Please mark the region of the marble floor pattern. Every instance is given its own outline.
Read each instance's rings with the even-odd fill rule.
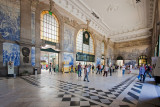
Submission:
[[[54,73],[50,74],[46,71],[42,71],[42,74],[35,76],[36,75],[18,77],[14,79],[15,78],[8,78],[0,77],[0,107],[71,107],[127,107],[160,107],[160,87],[153,84],[155,79],[147,77],[145,83],[139,82],[137,78],[137,74],[133,72],[129,75],[126,71],[126,75],[122,75],[122,71],[118,70],[111,75],[113,76],[108,75],[108,77],[104,77],[100,74],[90,73],[89,78],[90,82],[83,81],[83,77],[78,77],[76,73],[64,73],[66,74],[58,73]]]

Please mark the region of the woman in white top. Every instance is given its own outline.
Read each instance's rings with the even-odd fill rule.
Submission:
[[[105,76],[105,73],[107,78],[107,73],[109,69],[110,68],[106,65],[104,68],[104,72],[103,76]]]
[[[126,67],[123,63],[122,70],[123,76],[125,73],[125,69]]]

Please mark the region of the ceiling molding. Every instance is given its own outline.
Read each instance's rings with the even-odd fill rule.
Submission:
[[[116,1],[104,0],[98,1],[98,0],[93,1],[93,6],[92,3],[90,5],[90,0],[54,0],[55,3],[60,7],[68,12],[72,15],[86,24],[87,23],[86,20],[91,20],[89,27],[95,30],[102,35],[103,35],[108,38],[108,37],[111,38],[112,41],[122,41],[121,39],[125,37],[129,38],[124,40],[129,40],[133,37],[135,37],[132,35],[138,35],[147,32],[152,28],[153,24],[153,17],[155,2],[157,0],[141,0],[141,2],[137,4],[135,0],[128,0],[120,2],[121,1]],[[105,8],[101,8],[101,10],[98,8],[93,8],[96,6],[101,6],[99,5],[94,3],[99,3],[97,2],[101,2],[101,4]],[[116,17],[120,16],[121,19],[120,20],[118,20],[120,22],[116,23]],[[133,18],[130,16],[130,14],[133,10]],[[124,20],[122,17],[123,15],[125,15]],[[95,15],[91,15],[94,11]],[[124,22],[120,23],[121,20],[122,19]],[[128,12],[125,14],[123,12],[123,11]],[[136,39],[139,37],[137,36],[134,38]],[[127,19],[126,24],[125,21],[125,19]],[[100,18],[98,18],[94,17],[96,16]],[[116,24],[120,26],[118,26],[116,27]],[[104,15],[101,13],[104,12]],[[46,0],[42,0],[40,1],[44,1]],[[114,25],[116,28],[113,27]],[[128,11],[125,10],[129,9],[128,10]],[[114,22],[115,19],[115,24]],[[105,12],[106,10],[106,14]],[[133,19],[133,23],[132,21]],[[135,24],[134,22],[135,20]]]
[[[118,34],[113,36],[109,36],[110,38],[115,39],[120,37],[124,37],[132,35],[140,34],[144,33],[149,32],[149,30],[152,28],[144,28],[146,29],[141,29],[130,32]]]
[[[117,43],[130,41],[135,40],[146,38],[150,37],[152,35],[148,34],[144,34],[146,35],[142,34],[142,35],[140,34],[138,35],[133,35],[129,37],[121,37],[117,39],[111,39],[112,41]]]
[[[91,22],[89,26],[97,31],[101,34],[106,36],[108,35],[106,35],[108,30],[106,32],[106,28],[107,29],[105,25],[104,26],[102,22],[99,18],[98,22],[97,19],[91,14],[91,10],[85,6],[84,5],[81,1],[77,0],[73,1],[74,0],[70,1],[72,0],[54,0],[54,2],[62,8],[69,12],[70,13],[74,16],[81,20],[82,22],[86,23],[86,19],[87,21],[88,19],[92,21]]]

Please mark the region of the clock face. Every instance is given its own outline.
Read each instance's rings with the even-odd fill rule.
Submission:
[[[88,34],[86,32],[85,37],[87,40],[88,38]]]

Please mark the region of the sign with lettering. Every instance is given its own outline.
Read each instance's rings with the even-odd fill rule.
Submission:
[[[78,52],[76,55],[76,61],[82,61],[91,62],[95,62],[95,55],[86,54]]]

